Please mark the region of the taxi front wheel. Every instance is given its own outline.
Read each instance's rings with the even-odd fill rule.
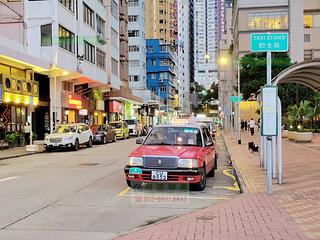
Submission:
[[[199,183],[193,184],[190,185],[191,190],[199,191],[203,191],[205,189],[206,185],[206,174],[205,167],[199,169],[199,174],[201,179]]]

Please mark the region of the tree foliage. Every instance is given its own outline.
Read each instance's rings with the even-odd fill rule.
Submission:
[[[240,65],[241,65],[240,80],[240,85],[241,91],[245,100],[250,98],[251,93],[256,93],[262,86],[266,84],[267,79],[266,78],[266,53],[250,53],[241,58]],[[287,68],[291,65],[290,59],[286,53],[272,53],[272,77],[276,76],[282,71]]]
[[[204,108],[207,108],[208,110],[208,104],[210,107],[211,102],[215,100],[218,100],[218,84],[212,83],[209,89],[206,89],[203,85],[196,83],[196,90],[198,102],[198,108],[196,109],[195,110],[196,113],[204,112]]]

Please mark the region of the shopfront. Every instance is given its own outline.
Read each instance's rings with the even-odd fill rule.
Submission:
[[[81,97],[81,95],[70,92],[62,92],[62,109],[63,123],[89,123],[88,102],[89,101]]]
[[[33,78],[28,79],[0,73],[0,97],[1,101],[0,106],[0,126],[2,132],[22,132],[24,124],[29,121],[28,116],[30,116],[30,109],[34,110],[34,109],[39,103],[39,85],[37,81],[31,80]]]
[[[96,103],[94,114],[93,120],[94,118],[94,124],[105,124],[107,120],[107,118],[106,114],[104,110],[105,110],[105,106],[104,101],[100,100],[97,100]]]
[[[122,102],[117,101],[113,100],[109,101],[109,122],[113,122],[120,121],[123,119],[123,107]]]

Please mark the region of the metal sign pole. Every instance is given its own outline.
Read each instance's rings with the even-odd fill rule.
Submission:
[[[272,155],[273,157],[272,150],[272,146],[271,137],[268,137],[267,146],[268,144],[267,149],[268,153],[267,154],[268,157],[267,162],[267,187],[268,193],[272,193]],[[272,71],[272,58],[271,51],[267,51],[267,85],[270,86],[271,86]]]
[[[267,166],[267,190],[270,195],[272,192],[272,157],[271,153],[272,149],[272,137],[267,137],[267,149],[268,153]]]
[[[276,136],[272,136],[272,177],[273,179],[276,178],[276,138],[277,140]]]
[[[278,184],[282,184],[282,110],[281,101],[279,97],[278,98],[278,105],[277,103],[278,111],[278,137],[277,135],[278,141]]]
[[[263,153],[264,157],[263,158],[264,163],[263,167],[264,165],[264,170],[267,170],[267,139],[264,135],[263,138],[263,149],[264,149]]]

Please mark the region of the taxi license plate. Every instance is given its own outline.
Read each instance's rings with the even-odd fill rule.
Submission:
[[[168,173],[165,171],[152,171],[151,174],[151,180],[159,180],[164,181],[168,179]]]

